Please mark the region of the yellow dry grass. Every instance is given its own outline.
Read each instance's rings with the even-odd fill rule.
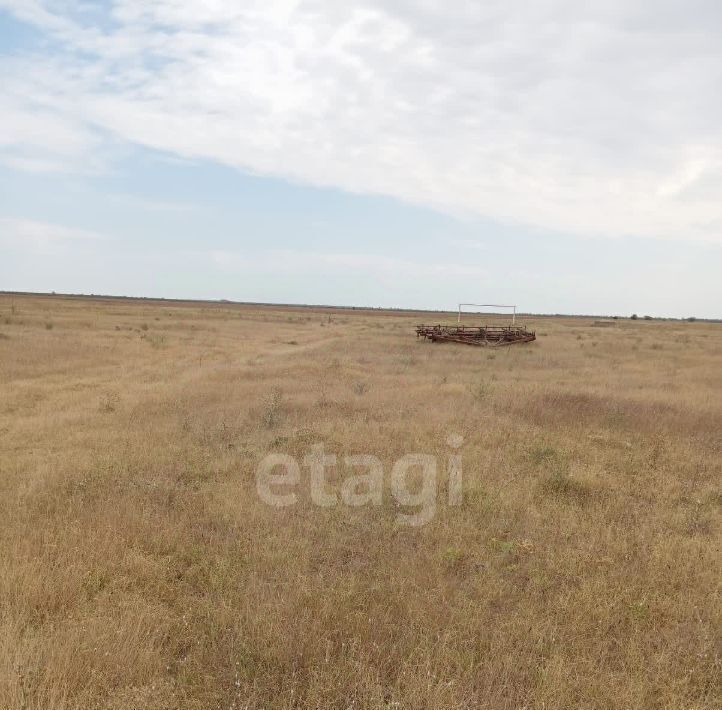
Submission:
[[[579,319],[536,319],[537,343],[495,351],[416,341],[413,329],[419,315],[21,297],[0,297],[0,707],[42,709],[239,708],[719,708],[720,704],[720,433],[722,429],[722,326],[702,323],[622,322],[610,329]],[[301,458],[318,441],[332,454],[376,454],[388,472],[394,459],[413,451],[448,457],[448,434],[463,435],[464,504],[440,507],[431,523],[415,528],[396,525],[397,503],[386,490],[381,506],[319,508],[310,502],[305,478],[298,487],[299,504],[276,510],[257,499],[254,476],[259,460],[272,450]],[[346,472],[339,466],[330,479],[338,487]]]

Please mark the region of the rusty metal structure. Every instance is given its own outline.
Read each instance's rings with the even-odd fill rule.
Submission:
[[[417,337],[423,337],[435,342],[454,342],[483,347],[499,347],[530,342],[536,340],[535,331],[530,331],[524,326],[495,326],[425,325],[416,326]]]

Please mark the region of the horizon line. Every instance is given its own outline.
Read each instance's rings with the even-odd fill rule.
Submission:
[[[323,304],[292,303],[241,301],[222,298],[214,299],[161,297],[157,296],[136,296],[105,294],[67,293],[56,292],[12,291],[0,290],[0,296],[15,296],[57,298],[170,302],[178,304],[186,303],[191,304],[227,305],[246,306],[353,311],[386,311],[402,313],[429,313],[457,315],[457,310],[384,306],[358,306]],[[635,313],[630,316],[601,314],[563,313],[540,313],[520,311],[515,315],[531,317],[600,318],[615,320],[661,320],[668,321],[722,323],[722,318],[708,318],[692,316],[684,317],[640,315]],[[466,315],[507,315],[494,312],[481,312],[467,311]]]

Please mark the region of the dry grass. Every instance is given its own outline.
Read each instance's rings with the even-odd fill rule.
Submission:
[[[722,429],[722,327],[708,324],[629,322],[604,330],[582,320],[536,320],[537,343],[496,352],[415,341],[414,315],[2,297],[0,306],[0,707],[50,710],[153,708],[720,708],[720,433]],[[465,502],[460,508],[440,507],[434,521],[421,528],[398,527],[394,499],[386,494],[380,507],[315,508],[301,484],[297,506],[276,510],[257,500],[254,479],[257,462],[271,450],[301,457],[318,441],[335,454],[372,453],[386,466],[408,451],[446,456],[448,433],[464,435]]]

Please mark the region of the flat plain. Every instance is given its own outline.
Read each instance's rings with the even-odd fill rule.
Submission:
[[[522,318],[539,336],[532,344],[494,350],[416,340],[416,322],[451,319],[432,314],[17,296],[0,298],[0,707],[50,710],[212,708],[435,708],[663,708],[710,709],[722,706],[720,525],[722,500],[722,324],[621,320],[604,329],[582,318]],[[257,464],[272,451],[302,459],[315,443],[338,457],[371,453],[383,463],[386,487],[380,505],[319,507],[311,499],[304,465],[296,504],[277,509],[258,499]],[[439,459],[438,504],[433,520],[420,527],[398,525],[399,503],[388,489],[391,466],[404,454],[421,452]],[[464,501],[457,507],[444,503],[450,434],[462,437]],[[329,488],[337,491],[349,473],[341,463],[329,471]]]

